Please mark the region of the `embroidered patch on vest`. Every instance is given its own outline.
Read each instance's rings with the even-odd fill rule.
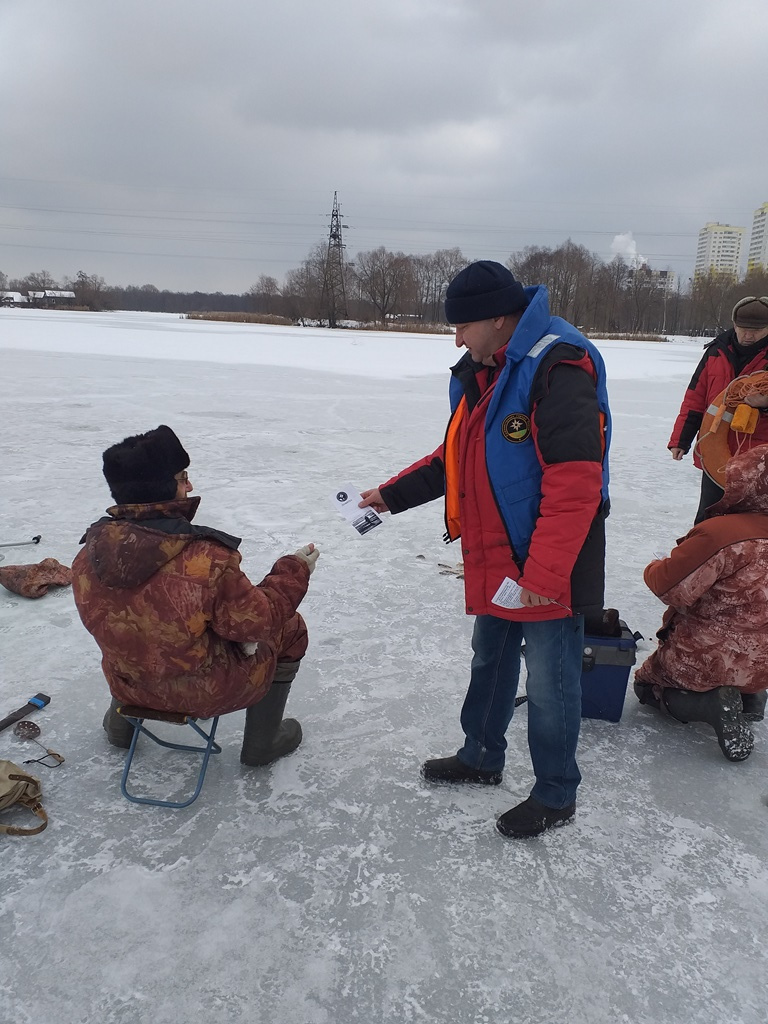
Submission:
[[[504,438],[508,441],[515,443],[520,443],[524,441],[529,437],[531,432],[530,419],[525,413],[514,413],[507,416],[503,421],[501,427],[501,431]]]

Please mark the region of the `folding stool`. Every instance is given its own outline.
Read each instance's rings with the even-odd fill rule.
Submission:
[[[119,705],[116,709],[117,713],[131,722],[134,728],[132,739],[126,757],[121,782],[121,792],[127,800],[137,803],[176,808],[184,808],[193,803],[201,792],[209,760],[212,753],[221,753],[221,748],[214,740],[219,719],[217,715],[211,722],[210,731],[206,733],[197,723],[196,716],[186,713],[169,713],[132,705]],[[137,742],[140,732],[161,746],[174,749],[202,753],[202,762],[198,776],[196,787],[191,797],[181,802],[138,796],[128,792],[127,783],[134,757]],[[144,725],[145,720],[168,722],[173,724],[188,725],[205,741],[204,745],[192,745],[168,742],[159,737]]]

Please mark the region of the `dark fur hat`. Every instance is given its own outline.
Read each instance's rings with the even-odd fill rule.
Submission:
[[[477,261],[464,268],[451,282],[447,288],[445,300],[445,319],[453,325],[491,319],[519,312],[526,308],[528,301],[523,286],[506,267],[494,261]]]
[[[160,425],[156,429],[129,437],[107,449],[103,454],[103,471],[113,497],[118,504],[148,503],[171,500],[175,497],[177,489],[176,475],[189,466],[190,459],[173,430],[166,425]]]
[[[735,325],[747,329],[762,330],[768,327],[768,296],[757,297],[753,296],[747,296],[735,304],[732,314],[732,319]]]

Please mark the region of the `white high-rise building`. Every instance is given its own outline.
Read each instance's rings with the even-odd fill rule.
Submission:
[[[756,271],[768,272],[768,202],[763,204],[754,212],[747,263],[747,272]]]
[[[727,274],[739,278],[741,269],[741,255],[745,228],[709,221],[699,232],[698,244],[694,275],[705,275],[711,272]]]

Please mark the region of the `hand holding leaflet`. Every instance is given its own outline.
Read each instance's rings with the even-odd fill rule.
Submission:
[[[331,500],[336,511],[356,529],[359,534],[364,534],[382,524],[383,520],[372,507],[359,508],[362,497],[359,491],[352,484],[345,484],[335,489],[331,496]]]
[[[507,577],[503,581],[491,600],[493,604],[506,609],[513,609],[536,606],[545,606],[553,604],[566,609],[569,614],[573,614],[571,609],[566,605],[558,601],[533,594],[530,590],[524,592],[528,595],[528,600],[524,601],[522,597],[524,591],[517,581]]]
[[[518,608],[524,607],[521,600],[522,589],[517,582],[508,577],[505,578],[492,599],[492,603],[507,609]]]

